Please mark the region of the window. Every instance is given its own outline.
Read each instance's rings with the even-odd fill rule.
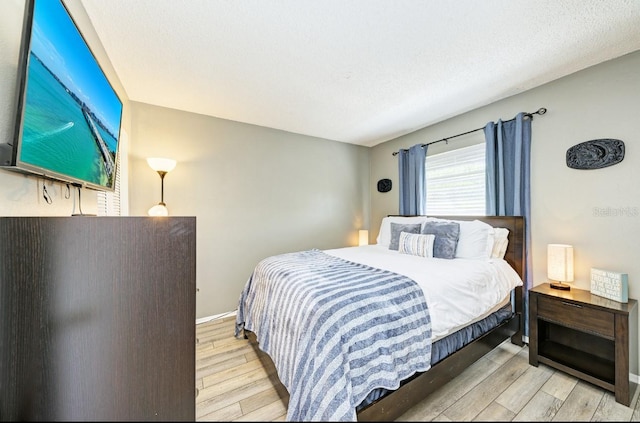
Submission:
[[[120,151],[117,157],[115,186],[113,192],[98,191],[97,196],[97,210],[99,216],[119,216],[128,215],[128,204],[127,200],[128,192],[127,186],[128,182],[128,137],[125,131],[121,130],[121,137],[119,147]]]
[[[98,191],[97,196],[97,203],[98,215],[103,216],[118,216],[122,215],[120,197],[120,176],[122,172],[120,168],[119,158],[116,167],[116,176],[114,190],[113,192]]]
[[[469,146],[426,157],[426,213],[430,215],[486,215],[485,194],[485,143]]]

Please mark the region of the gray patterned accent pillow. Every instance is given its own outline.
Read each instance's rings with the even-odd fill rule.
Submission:
[[[399,250],[399,238],[401,232],[405,232],[415,234],[420,234],[421,226],[423,226],[419,223],[413,224],[408,224],[390,223],[391,231],[391,238],[389,248],[391,250]]]
[[[422,234],[433,234],[436,236],[433,248],[433,257],[437,258],[454,259],[460,232],[460,225],[456,222],[428,222],[423,223]]]

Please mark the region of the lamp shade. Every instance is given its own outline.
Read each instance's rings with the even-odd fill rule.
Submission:
[[[563,282],[568,282],[573,281],[574,277],[573,252],[573,246],[565,244],[549,244],[547,254],[547,262],[548,278],[552,280]]]
[[[359,246],[369,245],[369,237],[368,230],[359,230]]]
[[[151,216],[168,216],[169,214],[167,207],[162,203],[161,203],[151,207],[148,211],[148,215]]]
[[[175,168],[176,164],[176,160],[164,158],[147,158],[147,162],[150,167],[154,170],[158,172],[169,172]]]

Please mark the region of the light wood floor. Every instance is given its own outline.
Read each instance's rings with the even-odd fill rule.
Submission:
[[[616,403],[613,394],[543,365],[535,367],[528,365],[528,349],[505,342],[465,370],[462,374],[400,417],[399,421],[640,421],[640,405],[637,388],[630,408]],[[260,359],[261,353],[255,351],[248,341],[234,338],[235,315],[196,325],[196,388],[196,417],[198,421],[285,421],[288,396],[283,386],[272,378],[276,370],[264,366]]]

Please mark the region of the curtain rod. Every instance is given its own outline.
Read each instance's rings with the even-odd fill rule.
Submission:
[[[433,144],[441,142],[448,142],[449,139],[459,137],[465,135],[482,130],[484,130],[484,126],[480,128],[474,129],[469,131],[448,137],[420,145],[423,147]],[[547,112],[547,108],[540,108],[535,112],[529,113],[525,113],[525,115],[532,119],[534,114],[542,115]],[[396,156],[399,152],[397,151],[392,153],[393,156]],[[514,118],[503,122],[507,122],[516,119]]]

